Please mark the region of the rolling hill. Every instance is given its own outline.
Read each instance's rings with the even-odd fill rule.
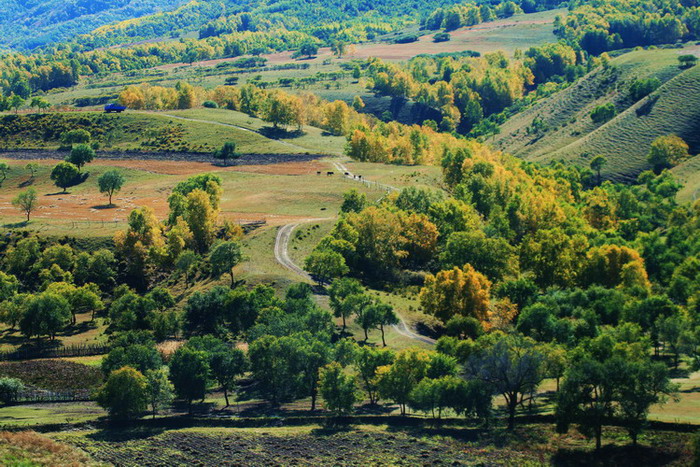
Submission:
[[[677,57],[681,54],[698,52],[696,46],[681,49],[651,50],[638,50],[620,56],[611,61],[610,67],[595,70],[568,88],[547,98],[508,120],[501,128],[501,132],[495,139],[495,146],[525,159],[543,162],[559,160],[585,165],[597,154],[605,155],[609,161],[603,172],[608,178],[628,182],[648,167],[646,156],[650,144],[658,135],[677,134],[688,142],[694,155],[700,150],[700,67],[683,70],[678,67]],[[637,102],[629,96],[629,86],[634,79],[657,78],[662,84],[655,92]],[[595,124],[589,116],[594,107],[612,102],[616,109],[616,116],[604,124]]]

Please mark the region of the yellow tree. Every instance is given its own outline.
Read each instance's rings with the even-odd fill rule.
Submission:
[[[587,284],[599,284],[609,287],[636,285],[646,288],[650,287],[643,259],[637,251],[626,246],[610,245],[605,245],[591,250],[588,255],[586,268],[582,280]]]
[[[185,220],[191,232],[198,251],[203,252],[207,251],[214,240],[216,223],[218,216],[218,210],[212,205],[210,195],[203,190],[199,189],[195,189],[186,196]]]
[[[440,271],[435,275],[430,274],[426,277],[425,284],[420,293],[421,304],[426,312],[445,322],[456,315],[471,316],[484,323],[489,319],[491,282],[482,274],[478,272],[470,265],[466,264],[463,268],[455,267],[451,270]]]

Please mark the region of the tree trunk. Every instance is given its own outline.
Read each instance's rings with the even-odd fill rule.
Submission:
[[[316,390],[313,390],[311,396],[311,410],[312,412],[316,410],[316,406],[317,392]]]
[[[109,205],[112,206],[112,195],[113,194],[109,193]]]
[[[381,334],[383,346],[386,347],[387,345],[385,341],[385,336],[384,329],[383,325],[380,325]]]
[[[596,444],[596,450],[600,450],[601,446],[602,430],[602,425],[598,425],[595,430]]]
[[[343,320],[342,331],[344,332],[346,329],[346,318],[344,314],[342,314],[342,322]]]
[[[226,387],[224,387],[224,395],[225,399],[226,407],[229,407],[230,403],[229,404],[228,392]]]
[[[367,342],[368,338],[368,332],[366,328],[364,328],[365,342]]]
[[[232,269],[230,272],[231,282],[231,286],[229,286],[233,289],[235,285],[234,274]]]
[[[508,405],[508,430],[513,431],[515,424],[515,418],[517,406],[517,395],[514,395],[507,399]]]

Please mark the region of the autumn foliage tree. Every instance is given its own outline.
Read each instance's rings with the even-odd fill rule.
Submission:
[[[420,294],[421,303],[425,311],[446,323],[455,315],[470,316],[475,318],[482,322],[487,321],[490,304],[490,296],[491,282],[482,274],[478,272],[470,265],[466,264],[463,268],[455,267],[450,270],[441,271],[435,275],[430,274],[426,277],[425,284]]]

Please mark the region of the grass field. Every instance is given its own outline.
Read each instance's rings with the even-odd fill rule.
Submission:
[[[633,51],[612,60],[610,70],[596,70],[568,88],[545,99],[506,122],[494,142],[501,149],[527,159],[543,162],[562,160],[586,166],[594,156],[600,154],[608,157],[608,163],[602,172],[605,176],[618,180],[629,180],[648,167],[646,156],[650,143],[658,136],[677,133],[690,144],[692,153],[700,151],[700,134],[697,130],[700,124],[700,67],[680,71],[676,57],[682,54],[698,52],[698,46],[688,46],[682,49],[650,50]],[[656,77],[664,84],[653,94],[637,103],[632,102],[628,95],[628,86],[634,78]],[[612,102],[618,111],[617,117],[600,126],[591,122],[590,113],[596,106]],[[542,119],[547,129],[543,133],[527,132],[535,119]]]

